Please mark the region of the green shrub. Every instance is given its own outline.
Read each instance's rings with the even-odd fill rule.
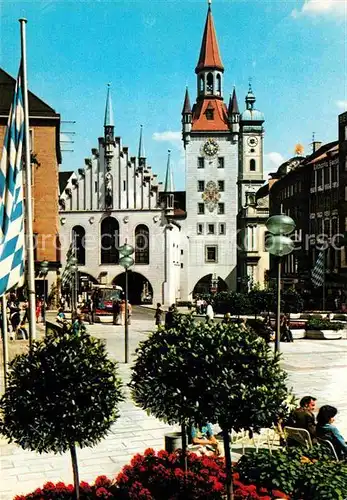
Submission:
[[[333,318],[334,320],[345,321],[347,320],[347,316],[344,314],[335,314]]]
[[[309,330],[331,330],[336,331],[340,330],[344,328],[344,324],[339,322],[333,322],[327,319],[312,319],[312,318],[306,322],[306,329]]]

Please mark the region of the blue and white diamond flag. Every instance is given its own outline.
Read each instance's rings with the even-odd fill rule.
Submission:
[[[9,116],[4,142],[0,166],[0,297],[13,287],[22,285],[24,277],[24,215],[22,161],[22,152],[24,132],[24,113],[21,72],[20,68]]]

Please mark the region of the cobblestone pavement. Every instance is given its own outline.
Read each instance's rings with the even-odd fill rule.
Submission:
[[[315,341],[301,340],[291,344],[282,344],[283,356],[283,367],[288,371],[288,385],[293,387],[298,398],[310,393],[318,398],[318,405],[329,403],[337,406],[339,410],[337,423],[343,434],[347,437],[347,399],[344,386],[347,375],[347,341]],[[81,480],[93,482],[97,475],[104,474],[112,477],[125,465],[136,452],[142,452],[148,447],[159,449],[164,448],[164,434],[173,428],[148,415],[132,403],[128,396],[126,401],[120,407],[121,416],[112,427],[107,437],[95,447],[78,450],[78,455]],[[11,500],[15,494],[27,493],[49,481],[58,481],[73,482],[69,455],[38,454],[24,450],[0,438],[0,500]],[[97,337],[105,339],[110,355],[119,362],[119,372],[125,383],[129,380],[130,365],[124,365],[124,332],[122,327],[104,324],[88,326],[89,331]],[[153,327],[153,311],[136,311],[130,329],[130,345],[131,359],[139,341],[146,338],[147,334]]]

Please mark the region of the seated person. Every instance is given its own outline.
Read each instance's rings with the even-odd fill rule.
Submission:
[[[219,447],[219,443],[213,434],[212,426],[209,422],[205,425],[200,427],[196,426],[196,427],[192,426],[191,431],[192,445],[201,445],[197,451],[202,455],[207,455],[211,454],[220,455],[221,451]]]
[[[309,432],[311,437],[312,443],[316,443],[316,428],[315,417],[313,413],[315,409],[316,402],[316,398],[312,396],[306,396],[301,399],[300,403],[300,407],[294,410],[291,414],[288,420],[285,425],[292,427],[301,428],[305,429]],[[289,445],[296,444],[293,442],[288,442]]]
[[[335,407],[329,405],[325,405],[320,408],[317,418],[317,426],[316,430],[317,434],[317,437],[328,440],[333,444],[337,454],[339,458],[347,458],[347,445],[343,437],[340,433],[335,425],[333,425],[337,411]]]
[[[61,325],[64,325],[66,323],[66,319],[64,311],[62,307],[60,308],[59,308],[56,319],[56,322]]]
[[[290,329],[290,324],[288,319],[286,316],[282,316],[280,324],[280,332],[281,336],[280,340],[283,342],[293,342],[293,337],[292,333]]]

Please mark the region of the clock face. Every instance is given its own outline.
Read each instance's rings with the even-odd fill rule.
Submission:
[[[247,141],[248,145],[252,147],[256,146],[258,143],[258,139],[255,137],[249,137]]]
[[[208,139],[204,145],[203,146],[203,151],[206,155],[211,157],[216,155],[218,153],[219,149],[218,143],[213,139]]]

